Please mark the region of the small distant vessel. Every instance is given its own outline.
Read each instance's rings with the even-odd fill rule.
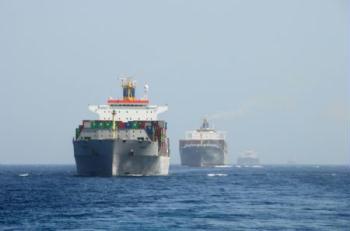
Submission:
[[[247,167],[257,167],[255,168],[261,167],[259,158],[257,156],[256,152],[253,150],[247,150],[240,155],[237,160],[237,166],[242,167],[240,166]]]
[[[227,166],[228,162],[228,158],[227,145],[225,139],[225,132],[217,131],[209,126],[208,120],[204,118],[202,125],[199,129],[186,132],[186,138],[179,141],[180,156],[181,160],[181,164],[186,166],[201,167],[210,167]]]
[[[147,95],[149,85],[145,85],[145,96],[140,99],[135,98],[136,82],[129,78],[122,79],[123,99],[117,99],[109,98],[106,105],[90,105],[88,109],[98,115],[98,120],[83,120],[76,130],[76,135],[73,140],[74,154],[78,175],[87,176],[137,176],[160,175],[168,175],[169,165],[169,140],[167,136],[167,123],[157,118],[158,114],[167,111],[168,107],[164,106],[149,105],[149,101]]]

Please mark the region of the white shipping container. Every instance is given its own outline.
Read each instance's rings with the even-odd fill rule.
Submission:
[[[86,128],[91,128],[91,121],[83,121],[83,127]]]

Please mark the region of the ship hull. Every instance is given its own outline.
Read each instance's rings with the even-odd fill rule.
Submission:
[[[77,174],[81,176],[155,176],[168,175],[169,165],[169,156],[160,154],[158,150],[158,142],[141,141],[133,140],[106,139],[106,140],[73,140],[74,154],[77,170]]]
[[[181,164],[186,166],[199,167],[211,167],[215,166],[226,165],[228,164],[227,155],[226,151],[223,149],[219,147],[197,146],[192,146],[188,147],[184,147],[180,148],[180,152]]]
[[[260,165],[260,162],[258,158],[244,157],[239,157],[237,161],[237,165],[250,166],[256,166]]]

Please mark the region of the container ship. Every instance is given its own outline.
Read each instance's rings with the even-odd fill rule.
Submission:
[[[223,166],[228,164],[227,145],[225,139],[225,132],[217,131],[209,126],[208,120],[204,119],[200,129],[195,130],[186,132],[186,138],[179,141],[179,148],[181,161],[181,165],[197,167],[204,167]]]
[[[239,156],[237,160],[237,164],[238,166],[249,167],[256,167],[260,166],[260,161],[258,157],[257,156],[256,152],[253,150],[249,150],[245,151]]]
[[[73,140],[74,154],[78,176],[139,176],[162,175],[168,175],[169,165],[169,139],[167,136],[167,122],[157,119],[158,115],[168,110],[168,106],[162,106],[150,105],[147,95],[148,91],[148,85],[145,85],[145,94],[143,98],[139,99],[135,98],[136,82],[129,78],[123,78],[121,82],[123,93],[123,99],[114,99],[110,97],[105,105],[90,105],[89,110],[98,115],[98,120],[83,120],[76,130],[75,136]]]

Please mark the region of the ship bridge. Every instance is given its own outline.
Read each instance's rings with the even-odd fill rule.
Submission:
[[[107,100],[107,105],[89,105],[89,110],[97,114],[98,114],[99,120],[116,120],[125,122],[130,121],[144,120],[145,121],[153,121],[157,120],[159,114],[164,112],[168,110],[168,106],[149,105],[148,94],[149,86],[145,83],[144,90],[144,95],[141,99],[136,98],[136,82],[130,78],[122,78],[121,83],[123,95],[123,99],[115,99],[111,97]]]
[[[222,131],[217,131],[213,128],[211,128],[207,119],[205,118],[204,118],[201,126],[199,129],[191,131],[187,131],[186,134],[186,140],[224,140],[226,137],[226,133]]]

